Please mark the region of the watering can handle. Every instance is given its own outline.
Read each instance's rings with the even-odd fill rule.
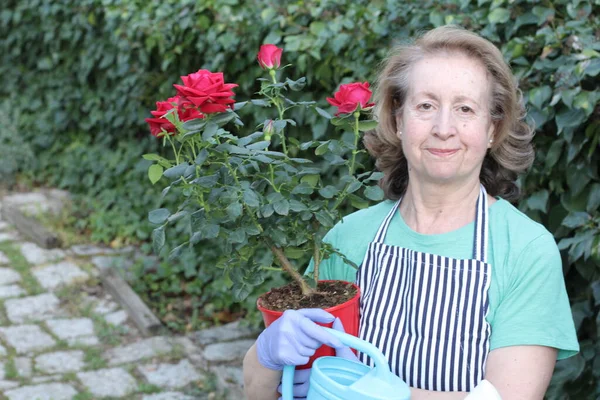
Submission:
[[[352,335],[329,328],[321,327],[340,340],[345,345],[358,350],[370,356],[375,365],[375,376],[380,379],[385,380],[389,377],[390,372],[388,363],[386,359],[379,349],[370,343]],[[293,382],[295,366],[293,365],[284,366],[282,380],[282,396],[283,400],[293,400]]]

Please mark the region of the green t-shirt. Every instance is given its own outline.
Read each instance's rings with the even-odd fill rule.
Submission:
[[[489,292],[489,309],[487,320],[491,327],[490,349],[519,345],[541,345],[558,349],[558,360],[577,354],[579,348],[563,277],[561,257],[553,237],[543,226],[533,221],[502,198],[488,208],[489,230],[488,261],[491,265],[492,276]],[[419,234],[406,225],[400,212],[396,212],[389,226],[384,244],[404,247],[412,250],[460,259],[473,259],[474,222],[449,233],[429,235]],[[346,217],[327,234],[324,240],[331,244],[355,264],[361,265],[369,244],[373,240],[380,225],[393,206],[394,201],[385,201],[373,206],[356,212]],[[340,256],[334,254],[321,262],[319,279],[337,279],[355,282],[357,270],[343,261]],[[312,262],[306,272],[311,274],[313,267]]]

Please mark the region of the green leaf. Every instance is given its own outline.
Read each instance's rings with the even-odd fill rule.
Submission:
[[[249,102],[246,101],[242,101],[244,102],[236,102],[234,105],[234,111],[237,111],[242,108]]]
[[[303,89],[305,87],[306,83],[306,79],[307,78],[303,77],[299,79],[295,81],[294,81],[288,78],[286,80],[286,84],[289,86],[291,90],[295,91],[299,91]]]
[[[232,202],[226,209],[227,214],[229,215],[232,220],[234,220],[241,216],[243,211],[242,205],[238,202]]]
[[[327,142],[324,142],[316,148],[315,153],[318,156],[325,154],[329,149],[329,141],[325,141]]]
[[[316,187],[319,182],[320,178],[320,174],[310,174],[302,176],[301,181],[302,182],[309,184],[312,188]],[[312,191],[309,193],[305,193],[308,194],[312,193]]]
[[[325,198],[330,199],[334,197],[339,191],[338,189],[331,185],[329,185],[322,188],[319,190],[319,194]]]
[[[260,204],[260,200],[256,192],[249,188],[243,190],[243,200],[246,204],[247,206],[252,207],[258,207]]]
[[[558,129],[558,133],[562,132],[564,128],[569,127],[577,127],[585,121],[585,112],[580,109],[568,109],[570,110],[563,111],[557,114],[555,119]]]
[[[552,89],[548,86],[543,86],[541,87],[537,87],[533,89],[529,92],[529,101],[536,107],[540,110],[544,108],[544,104],[551,98],[552,94]]]
[[[359,123],[358,127],[360,131],[365,132],[370,131],[374,129],[378,126],[378,122],[374,120],[362,120],[364,121],[359,121]]]
[[[282,199],[282,200],[276,202],[272,204],[274,210],[277,214],[285,216],[289,214],[290,205],[288,201],[286,199]]]
[[[243,243],[246,239],[246,234],[245,230],[240,228],[241,229],[237,229],[229,234],[228,238],[227,238],[229,242],[234,243]]]
[[[208,224],[201,227],[200,231],[203,239],[212,239],[218,237],[220,230],[220,229],[219,225],[213,224]]]
[[[381,180],[384,176],[385,174],[382,172],[375,171],[364,181],[377,181]]]
[[[168,256],[168,261],[173,261],[177,259],[181,254],[187,245],[187,242],[176,247],[171,250]]]
[[[195,179],[192,182],[200,186],[207,188],[211,188],[215,186],[218,180],[218,176],[217,174],[213,174],[213,175],[202,176]]]
[[[202,165],[207,159],[209,155],[208,151],[206,149],[202,149],[198,154],[195,160],[195,164],[198,165]]]
[[[589,213],[581,212],[572,212],[562,221],[562,225],[572,229],[580,227],[586,224],[590,219]]]
[[[353,180],[348,186],[346,190],[347,193],[352,193],[356,191],[362,187],[362,183],[361,182],[354,178]]]
[[[217,124],[213,122],[209,122],[206,126],[202,135],[202,139],[206,141],[215,136],[219,128]]]
[[[374,201],[378,201],[383,200],[384,196],[384,193],[382,189],[378,186],[372,186],[365,188],[364,193],[365,197],[369,199]]]
[[[546,190],[541,190],[531,195],[527,200],[527,204],[530,209],[534,210],[538,210],[546,213],[548,199],[549,197],[549,192]]]
[[[352,206],[358,209],[363,209],[369,206],[369,202],[366,200],[360,197],[353,194],[350,194],[348,197]]]
[[[161,208],[159,209],[153,210],[149,212],[148,216],[148,220],[153,224],[163,224],[168,218],[171,214],[169,210],[165,208]]]
[[[590,193],[588,199],[587,207],[586,208],[589,213],[593,213],[599,209],[600,209],[600,185],[599,183],[595,183],[590,186]]]
[[[270,105],[270,103],[264,100],[260,99],[252,99],[251,102],[254,105],[264,107],[269,107]]]
[[[160,226],[160,227],[154,229],[152,233],[152,244],[154,253],[159,254],[165,243],[165,235],[164,226]]]
[[[164,171],[163,175],[168,178],[171,179],[175,179],[179,178],[184,175],[184,174],[186,170],[189,165],[188,163],[182,163],[178,165],[170,168]]]
[[[300,212],[308,210],[308,207],[303,203],[297,200],[293,199],[292,199],[289,201],[290,205],[290,209],[295,212]]]
[[[326,111],[318,107],[315,107],[315,109],[319,115],[320,115],[329,120],[333,119],[332,118],[332,116]]]
[[[510,11],[504,8],[500,7],[491,11],[488,15],[488,21],[493,24],[496,24],[501,23],[499,24],[506,23],[510,18]]]
[[[332,227],[334,225],[334,221],[332,217],[324,210],[320,210],[314,214],[316,219],[318,220],[320,224],[326,228]]]
[[[246,148],[252,150],[262,150],[267,149],[271,142],[269,141],[260,141],[258,142],[257,142],[247,145]]]
[[[559,159],[562,153],[562,149],[564,142],[563,140],[557,140],[552,143],[549,149],[546,156],[545,163],[545,168],[549,172]]]
[[[284,250],[285,255],[290,259],[299,259],[303,257],[305,255],[306,251],[300,248],[294,247],[286,247]]]
[[[292,194],[304,194],[308,195],[312,194],[314,190],[312,186],[308,183],[307,182],[303,182],[298,185],[292,190]]]
[[[269,218],[274,213],[274,209],[272,205],[270,204],[264,204],[266,205],[262,206],[260,210],[263,217],[264,218]]]
[[[154,184],[159,181],[163,174],[163,167],[157,164],[154,164],[149,167],[148,172],[148,176],[152,184]]]

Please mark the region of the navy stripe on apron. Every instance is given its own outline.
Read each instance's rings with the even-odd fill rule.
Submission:
[[[360,310],[361,314],[359,336],[373,344],[382,351],[388,360],[391,370],[413,387],[438,391],[470,391],[482,380],[489,349],[490,327],[485,318],[489,307],[488,292],[492,267],[487,262],[488,229],[487,206],[487,193],[482,185],[477,203],[473,245],[473,259],[456,259],[383,244],[389,226],[400,204],[399,199],[379,227],[374,241],[370,244],[357,276],[357,283],[361,290]],[[366,354],[358,353],[361,361],[372,366],[372,362]]]

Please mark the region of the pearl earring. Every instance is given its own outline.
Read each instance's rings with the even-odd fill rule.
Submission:
[[[493,141],[493,139],[490,139],[489,141],[490,145]]]
[[[398,132],[399,137],[400,136],[401,136],[403,132],[400,130]]]

